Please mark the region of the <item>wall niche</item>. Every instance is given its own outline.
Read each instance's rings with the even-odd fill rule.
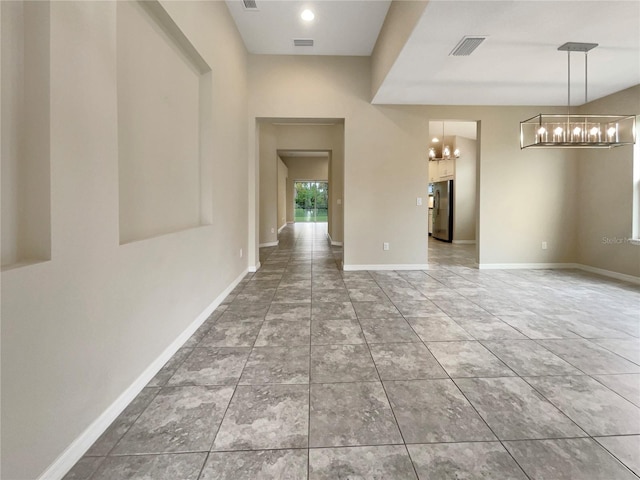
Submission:
[[[2,270],[13,268],[49,260],[51,256],[50,134],[50,6],[48,2],[34,1],[1,1],[0,5],[1,27],[1,140],[1,258]]]
[[[158,2],[117,2],[117,63],[119,179],[119,225],[120,245],[212,223],[211,175],[207,166],[211,159],[212,91],[211,68]]]

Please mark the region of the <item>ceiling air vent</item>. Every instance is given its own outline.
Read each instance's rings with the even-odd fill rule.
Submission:
[[[245,9],[254,10],[258,8],[257,5],[256,0],[243,0],[243,2]]]
[[[465,36],[449,54],[451,56],[468,56],[488,37],[482,36]]]
[[[312,39],[295,39],[293,40],[295,48],[296,47],[310,47],[314,46],[314,40]]]

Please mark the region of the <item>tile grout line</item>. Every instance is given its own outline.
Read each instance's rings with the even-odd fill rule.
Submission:
[[[413,328],[413,327],[406,319],[398,309],[403,318],[414,332],[414,333],[420,340],[427,349],[443,371],[449,376],[448,380],[454,384],[456,388],[475,412],[476,414],[486,426],[495,438],[500,443],[502,447],[513,460],[527,478],[531,480],[531,478],[508,450],[502,441],[480,413],[467,397],[461,390],[457,384],[442,365],[435,355],[431,352],[426,344]],[[388,298],[393,303],[389,297]]]

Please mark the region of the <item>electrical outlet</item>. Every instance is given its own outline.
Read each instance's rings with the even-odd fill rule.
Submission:
[[[239,254],[240,258],[244,257],[243,256],[243,250],[241,247]]]
[[[422,197],[417,197],[416,204],[418,206],[422,206]]]
[[[275,229],[273,228],[271,228],[271,233],[275,233]]]
[[[389,249],[389,244],[388,242],[384,242],[383,245],[383,249],[384,251],[388,251]]]
[[[548,242],[544,241],[543,240],[541,248],[544,250],[547,250],[547,243]]]

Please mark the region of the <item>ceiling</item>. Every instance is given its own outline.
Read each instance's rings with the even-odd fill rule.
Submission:
[[[354,1],[332,0],[314,0],[308,1],[286,0],[256,0],[257,10],[246,9],[242,0],[226,0],[228,8],[240,32],[248,52],[256,54],[335,55],[358,56],[367,56],[371,54],[391,2],[386,0],[358,0]],[[295,47],[292,39],[314,39],[314,47]],[[300,16],[301,12],[308,7],[315,13],[315,19],[310,22],[303,21]]]
[[[567,53],[557,51],[557,47],[567,42],[592,42],[600,45],[588,54],[589,65],[588,74],[589,101],[640,83],[640,1],[522,1],[431,1],[427,5],[417,25],[374,99],[374,103],[472,105],[567,105]],[[572,58],[572,105],[584,104],[584,53],[573,53]],[[485,35],[489,37],[469,56],[454,57],[448,55],[465,35]]]
[[[567,54],[556,50],[564,42],[590,42],[600,44],[588,54],[588,101],[640,84],[640,2],[636,0],[492,0],[430,0],[417,24],[373,100],[377,104],[488,105],[567,105]],[[370,55],[391,2],[374,0],[344,1],[340,0],[312,0],[308,1],[256,0],[259,12],[247,12],[241,0],[227,0],[227,4],[249,51],[258,54]],[[574,53],[571,57],[571,105],[584,104],[584,53]],[[488,37],[470,56],[448,56],[464,35],[480,35]],[[308,25],[299,18],[303,8],[312,8],[317,18]],[[314,38],[315,47],[293,47],[293,38]]]

